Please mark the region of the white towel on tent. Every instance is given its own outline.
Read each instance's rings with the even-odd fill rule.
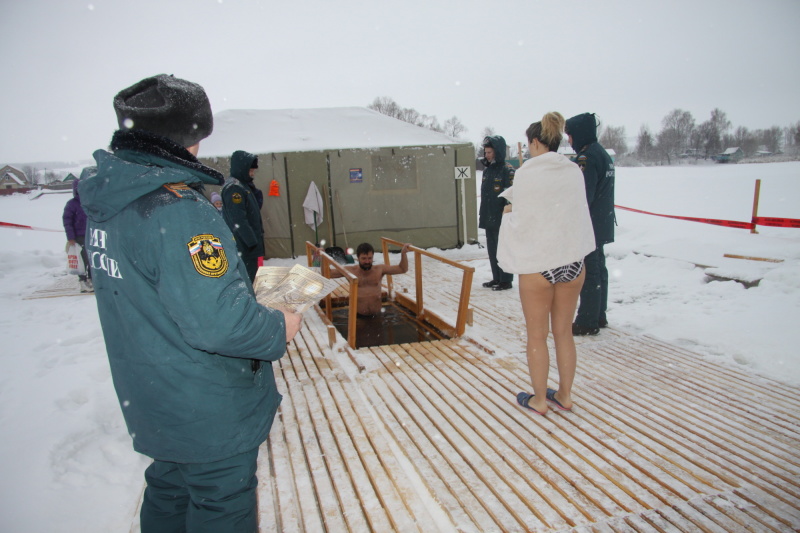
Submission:
[[[322,197],[314,181],[310,183],[306,197],[303,203],[305,223],[309,225],[312,229],[316,229],[323,222],[323,210],[324,206]],[[315,225],[315,212],[316,214],[316,228]]]

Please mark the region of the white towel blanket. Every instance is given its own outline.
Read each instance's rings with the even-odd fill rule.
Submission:
[[[306,197],[303,203],[304,213],[304,220],[312,229],[316,229],[322,223],[324,206],[322,197],[314,181],[311,181]],[[315,212],[316,214],[316,228],[315,225]]]
[[[525,162],[515,174],[513,186],[499,195],[512,202],[512,212],[503,215],[499,236],[497,256],[500,267],[507,272],[517,274],[538,273],[569,264],[582,259],[595,249],[594,234],[587,202],[582,172],[577,165],[562,155],[554,152],[548,152]]]

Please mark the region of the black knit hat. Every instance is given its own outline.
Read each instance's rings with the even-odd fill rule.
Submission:
[[[113,100],[120,130],[146,130],[152,133],[169,139],[185,147],[193,146],[213,132],[213,118],[209,101],[204,90],[200,85],[165,74],[144,79],[118,93]]]

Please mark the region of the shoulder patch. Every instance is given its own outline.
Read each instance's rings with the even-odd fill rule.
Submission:
[[[584,171],[586,166],[587,160],[587,156],[585,155],[581,155],[577,158],[576,162],[581,169],[583,171]]]
[[[233,203],[238,204],[242,203],[243,199],[241,194],[237,192],[236,192],[232,194],[232,201]]]
[[[198,273],[207,277],[217,278],[222,276],[228,271],[228,262],[220,239],[211,234],[204,234],[193,237],[187,244],[188,250],[193,264]]]
[[[163,185],[165,189],[173,194],[177,197],[181,198],[184,196],[178,191],[188,191],[192,189],[184,183],[172,183]]]

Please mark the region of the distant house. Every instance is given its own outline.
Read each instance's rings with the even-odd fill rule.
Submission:
[[[63,179],[52,182],[46,186],[47,189],[58,190],[65,190],[67,189],[72,190],[73,182],[78,179],[75,175],[70,172]]]
[[[10,190],[27,189],[32,187],[25,173],[19,169],[9,165],[5,165],[0,171],[0,190]]]
[[[740,160],[744,157],[744,153],[742,149],[738,147],[731,147],[726,149],[723,153],[719,154],[715,157],[715,160],[720,163],[738,162]]]

